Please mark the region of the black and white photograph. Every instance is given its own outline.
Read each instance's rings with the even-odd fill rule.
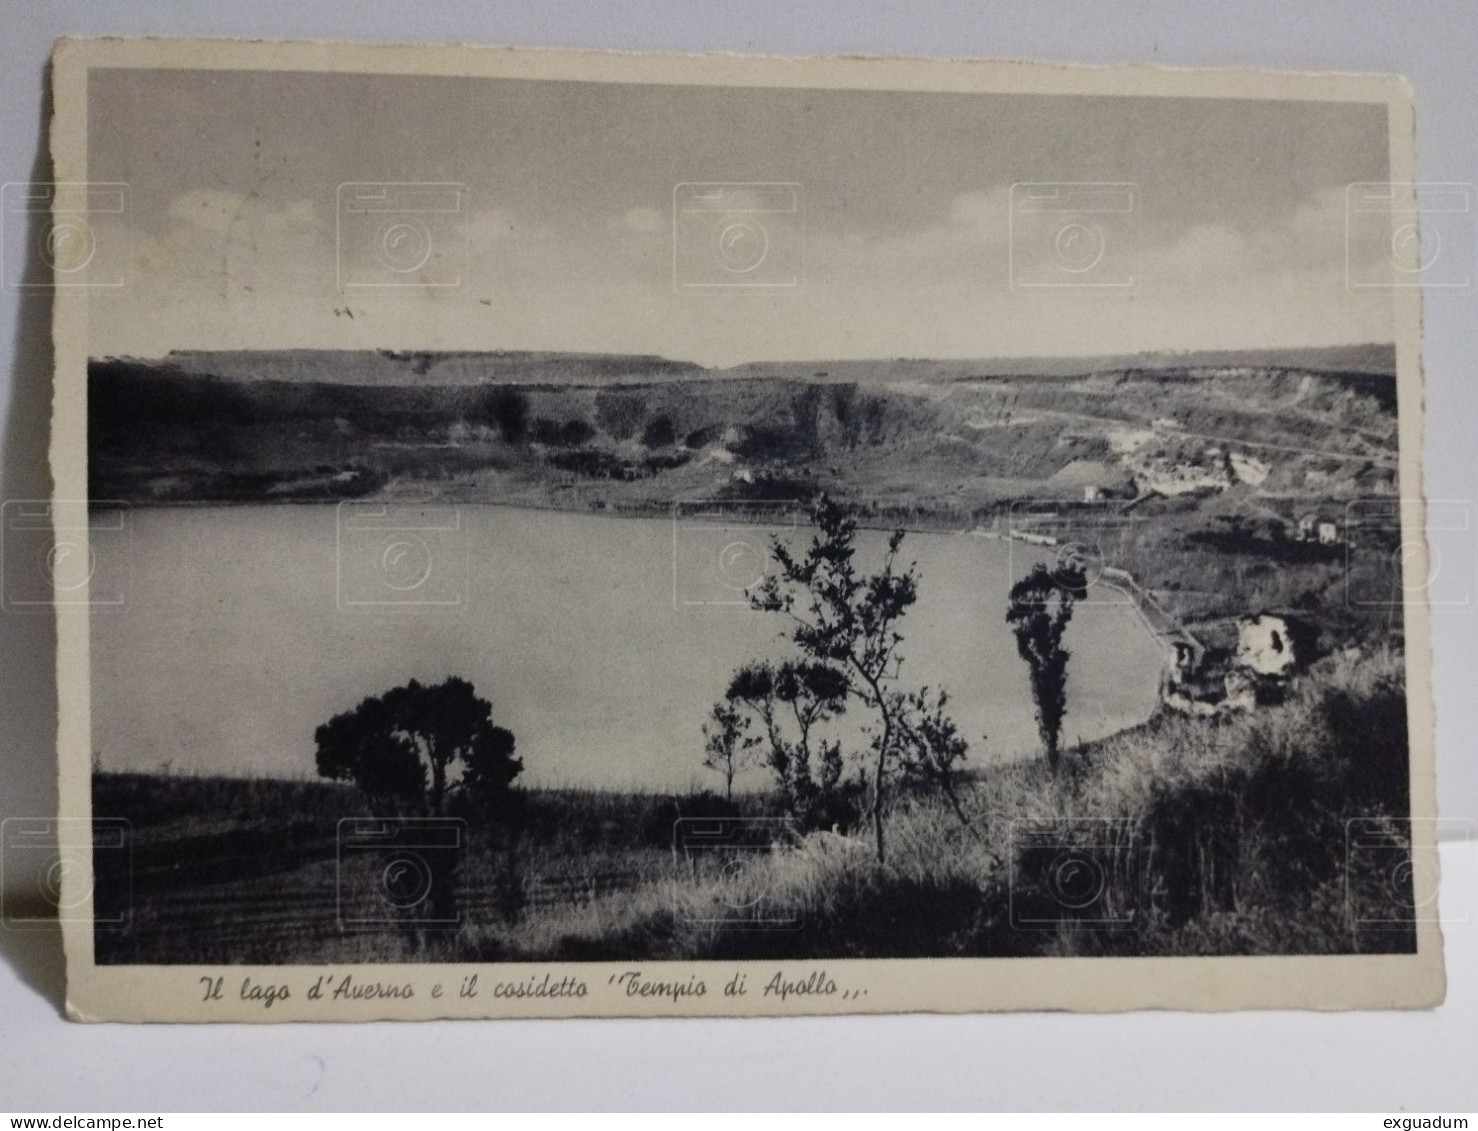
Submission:
[[[1397,84],[1077,81],[1049,69],[789,70],[693,60],[666,70],[501,54],[496,75],[429,69],[391,51],[354,66],[296,66],[266,52],[129,54],[73,43],[86,168],[7,202],[7,219],[49,209],[28,252],[75,276],[85,312],[85,377],[71,402],[86,502],[5,503],[4,601],[82,617],[86,697],[63,757],[87,777],[70,825],[91,874],[71,895],[95,969],[188,967],[235,968],[333,967],[329,986],[393,1009],[405,966],[497,968],[503,1008],[539,1009],[586,977],[621,1011],[919,1008],[991,1008],[980,993],[868,989],[866,960],[949,960],[939,972],[1051,970],[1023,959],[1071,959],[1080,985],[1116,959],[1295,958],[1411,960],[1379,991],[1397,1005],[1441,997],[1432,870],[1425,610],[1460,596],[1429,575],[1421,529],[1466,529],[1472,505],[1424,500],[1412,479],[1421,390],[1402,341],[1417,250]],[[1236,1006],[1234,991],[1180,990],[1183,1005]],[[752,982],[744,1004],[720,998],[729,975]],[[1304,1000],[1267,982],[1255,1000]]]

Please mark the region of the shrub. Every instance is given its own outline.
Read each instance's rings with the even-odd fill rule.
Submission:
[[[549,453],[545,460],[553,466],[587,478],[628,480],[636,477],[633,468],[623,460],[609,452],[596,449],[581,449]]]
[[[616,440],[623,441],[633,437],[646,411],[646,397],[640,393],[604,391],[596,397],[596,419],[601,428]]]
[[[583,420],[575,419],[558,422],[541,417],[533,421],[531,432],[532,440],[548,446],[577,447],[587,443],[595,436],[595,430]]]
[[[730,480],[720,489],[719,498],[738,500],[813,502],[821,493],[821,488],[814,480],[804,477],[785,474],[762,473],[755,476],[752,481],[741,479]]]
[[[684,438],[683,445],[693,450],[704,447],[718,439],[722,435],[723,429],[720,425],[707,425],[689,432]]]
[[[647,424],[642,434],[642,444],[648,448],[664,448],[672,446],[676,441],[676,430],[670,417],[664,414],[656,417]]]
[[[515,443],[523,440],[528,430],[529,404],[526,394],[516,388],[494,386],[483,397],[478,415],[482,421],[496,427],[505,441]]]
[[[647,813],[641,829],[641,842],[655,848],[673,849],[676,822],[684,818],[701,818],[705,819],[737,817],[741,815],[741,808],[731,800],[707,790],[690,796],[661,798]]]

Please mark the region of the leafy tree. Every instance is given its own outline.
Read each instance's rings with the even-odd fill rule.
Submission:
[[[543,417],[538,417],[533,420],[530,430],[530,435],[534,441],[548,446],[579,447],[589,442],[595,436],[595,430],[584,420],[574,418],[559,422]]]
[[[1070,563],[1052,570],[1041,564],[1034,565],[1029,573],[1015,583],[1010,591],[1006,619],[1014,631],[1019,656],[1027,663],[1038,728],[1050,767],[1054,772],[1058,767],[1061,727],[1066,708],[1065,693],[1069,653],[1061,644],[1071,618],[1075,601],[1086,596],[1087,579],[1080,566]]]
[[[808,826],[834,822],[843,816],[836,805],[828,804],[841,778],[842,760],[839,743],[822,740],[813,747],[813,730],[818,724],[844,712],[848,686],[844,674],[829,665],[806,661],[785,663],[777,667],[764,662],[746,664],[733,674],[723,703],[716,705],[714,713],[736,714],[750,748],[765,745],[765,761],[786,800],[789,811]],[[764,737],[749,736],[749,727],[757,720]]]
[[[527,395],[520,390],[504,386],[494,386],[485,393],[481,401],[480,412],[483,421],[497,427],[503,439],[511,443],[517,443],[526,437],[529,426],[529,403]]]
[[[600,427],[615,440],[624,441],[633,436],[647,412],[649,398],[643,393],[626,393],[608,390],[598,393],[596,399],[596,420]]]
[[[315,730],[317,773],[326,778],[352,781],[374,799],[418,800],[425,797],[428,774],[410,738],[397,727],[381,697],[368,697],[353,710],[337,715]]]
[[[797,556],[778,538],[771,547],[778,571],[768,574],[750,603],[757,609],[781,612],[792,618],[791,638],[825,685],[817,687],[810,676],[799,681],[792,703],[806,702],[809,720],[802,730],[837,712],[844,699],[858,700],[870,718],[871,787],[868,804],[878,861],[885,860],[884,814],[887,785],[896,763],[914,760],[932,739],[954,733],[950,723],[946,731],[942,700],[933,703],[938,715],[933,723],[909,718],[924,702],[885,687],[901,667],[899,622],[918,598],[916,566],[899,569],[897,558],[905,533],[898,529],[889,538],[882,566],[870,575],[859,574],[855,560],[857,524],[842,505],[824,495],[813,504],[811,519],[818,531],[804,554]],[[841,754],[834,744],[820,761],[832,783],[841,777]],[[945,749],[930,755],[938,766],[953,766],[965,751],[961,745],[957,755]],[[787,703],[777,683],[775,699]]]
[[[704,765],[722,775],[725,783],[725,800],[732,800],[733,781],[736,774],[744,765],[750,751],[762,741],[749,732],[749,720],[741,711],[726,703],[714,704],[709,720],[702,727],[705,740],[705,752]]]
[[[643,432],[642,439],[643,445],[648,448],[660,448],[672,446],[676,440],[676,430],[670,417],[664,414],[656,417],[648,423]]]
[[[461,787],[467,797],[481,809],[488,810],[501,805],[511,792],[512,782],[522,770],[522,761],[514,756],[515,740],[512,732],[492,724],[490,718],[485,717],[476,724],[476,731],[462,756],[463,768]]]
[[[956,725],[946,712],[949,696],[943,689],[934,694],[926,687],[903,696],[895,708],[895,717],[898,721],[899,743],[905,755],[900,760],[901,778],[906,783],[917,783],[938,788],[945,797],[962,823],[968,828],[970,823],[955,788],[957,774],[968,750],[968,743],[959,733]]]
[[[514,735],[491,722],[491,703],[477,696],[470,682],[452,676],[440,684],[424,685],[413,679],[406,685],[363,700],[354,709],[336,716],[315,730],[318,774],[331,779],[353,781],[373,797],[392,797],[404,800],[426,800],[435,814],[444,813],[454,767],[462,770],[458,784],[469,797],[485,803],[504,795],[523,766],[513,755]]]

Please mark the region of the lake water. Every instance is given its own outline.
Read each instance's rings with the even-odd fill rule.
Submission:
[[[104,769],[303,777],[314,775],[314,728],[331,716],[413,677],[428,682],[461,675],[494,704],[494,721],[515,732],[526,784],[671,789],[722,784],[701,766],[701,725],[737,665],[753,658],[789,656],[782,616],[747,610],[739,587],[763,568],[763,529],[692,519],[622,518],[485,506],[413,510],[358,505],[133,510],[128,514],[130,571],[124,611],[96,612],[92,619],[94,749]],[[900,559],[918,561],[921,597],[905,619],[899,687],[943,686],[976,765],[1030,755],[1038,749],[1025,669],[1004,619],[1006,591],[1040,551],[979,536],[910,533]],[[1100,603],[1079,604],[1069,631],[1070,665],[1065,739],[1097,738],[1146,718],[1153,707],[1160,660],[1158,647],[1125,599],[1107,592]],[[886,536],[866,531],[859,538],[861,564],[876,564]]]

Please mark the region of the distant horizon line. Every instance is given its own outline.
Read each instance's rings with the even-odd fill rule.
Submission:
[[[708,363],[651,352],[551,349],[512,347],[487,348],[355,346],[182,347],[174,347],[161,354],[119,353],[89,355],[88,361],[164,361],[175,355],[204,354],[352,354],[462,356],[541,356],[571,358],[629,358],[687,366],[705,370],[725,370],[768,365],[890,363],[935,363],[1042,361],[1097,361],[1105,359],[1158,358],[1258,354],[1291,354],[1327,351],[1395,350],[1395,340],[1368,340],[1364,341],[1289,345],[1111,350],[1088,353],[1025,353],[892,356],[877,355],[794,357],[760,357],[724,364]]]

